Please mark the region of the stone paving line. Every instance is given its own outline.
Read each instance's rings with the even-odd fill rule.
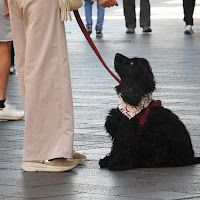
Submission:
[[[200,165],[176,168],[137,169],[119,172],[114,172],[100,169],[97,161],[109,152],[111,144],[104,127],[105,118],[109,109],[116,106],[116,94],[113,88],[118,84],[106,71],[93,52],[80,31],[74,19],[72,22],[66,23],[66,31],[68,43],[73,93],[75,118],[75,140],[74,144],[75,148],[78,152],[83,153],[88,157],[88,161],[83,165],[77,167],[70,172],[62,173],[25,173],[20,170],[23,152],[23,139],[24,121],[0,121],[0,200],[36,199],[61,200],[161,200],[189,199],[196,200],[200,199]],[[125,34],[124,19],[106,19],[104,27],[104,35],[102,39],[96,39],[95,34],[91,36],[105,61],[109,67],[113,70],[113,60],[115,53],[119,52],[131,57],[143,57],[149,60],[157,81],[157,88],[154,94],[154,99],[161,99],[164,105],[173,111],[183,120],[191,135],[193,145],[197,156],[200,156],[200,111],[199,107],[200,91],[200,56],[200,21],[195,21],[195,35],[183,35],[184,23],[179,19],[152,19],[152,26],[153,32],[150,34],[143,34],[138,26],[136,29],[136,34],[132,35]],[[21,101],[17,75],[10,76],[8,90],[8,98],[10,102],[21,108]]]

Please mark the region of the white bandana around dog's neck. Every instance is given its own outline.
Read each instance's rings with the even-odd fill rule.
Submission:
[[[129,120],[133,118],[136,115],[141,112],[142,109],[147,108],[152,100],[152,93],[147,94],[142,98],[140,104],[139,102],[138,106],[132,106],[125,102],[123,100],[120,93],[119,92],[118,97],[117,105],[119,109],[123,114],[124,115],[129,118]]]

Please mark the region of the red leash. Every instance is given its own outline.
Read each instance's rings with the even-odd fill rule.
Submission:
[[[97,56],[104,66],[113,77],[120,83],[121,81],[109,68],[104,61],[101,56],[95,45],[89,35],[82,21],[79,13],[78,10],[75,10],[73,11],[78,24],[79,24],[79,26],[88,42],[96,54]]]

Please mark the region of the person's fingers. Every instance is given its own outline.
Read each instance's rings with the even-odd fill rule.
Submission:
[[[104,7],[107,7],[118,6],[118,4],[116,0],[99,0],[100,5]]]
[[[116,0],[115,2],[115,6],[118,6],[118,2]]]

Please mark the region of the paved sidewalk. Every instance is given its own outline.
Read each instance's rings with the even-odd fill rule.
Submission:
[[[75,120],[75,150],[88,156],[88,161],[83,165],[65,173],[25,173],[20,170],[23,152],[23,139],[24,121],[0,121],[0,200],[36,199],[59,200],[172,200],[185,199],[200,200],[200,165],[177,168],[143,169],[138,169],[120,172],[116,172],[100,169],[97,161],[109,152],[111,143],[104,129],[105,118],[109,109],[116,106],[116,94],[113,88],[118,84],[107,72],[103,67],[82,34],[75,20],[66,23],[66,31],[68,43],[74,102]],[[200,108],[199,104],[200,94],[200,29],[199,4],[196,5],[199,10],[195,10],[195,24],[194,28],[195,34],[191,35],[184,35],[184,29],[181,1],[165,1],[152,0],[152,33],[144,35],[138,25],[135,34],[126,35],[123,16],[122,0],[119,0],[120,6],[106,10],[106,17],[103,31],[104,35],[102,39],[96,39],[94,32],[91,36],[108,66],[114,71],[113,66],[114,55],[118,52],[130,57],[144,57],[150,61],[157,83],[157,89],[154,95],[154,99],[161,99],[164,106],[174,111],[183,121],[189,130],[196,155],[200,157]],[[12,75],[9,80],[8,95],[9,102],[21,109],[21,102],[17,75]],[[82,7],[79,12],[84,16],[84,11]]]

